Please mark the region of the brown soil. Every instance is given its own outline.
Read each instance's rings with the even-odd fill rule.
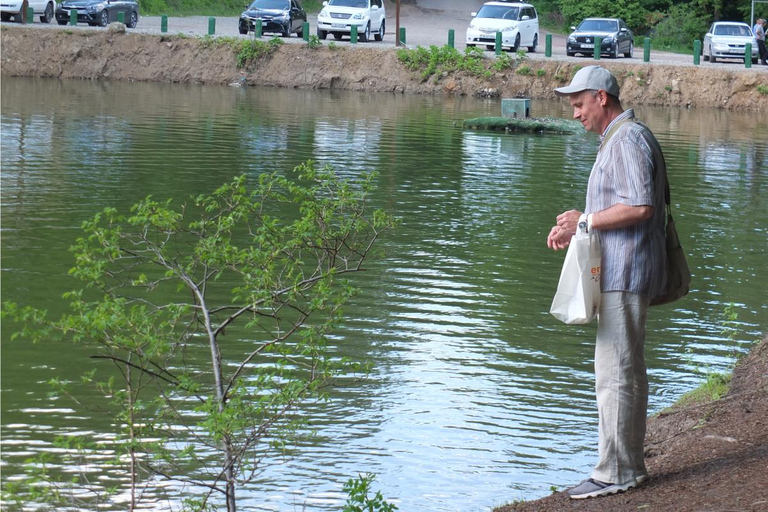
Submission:
[[[530,67],[530,74],[521,74],[512,69],[494,73],[487,79],[460,72],[423,81],[417,72],[407,70],[399,61],[393,47],[347,45],[331,51],[327,45],[315,50],[308,49],[305,44],[286,44],[270,55],[241,69],[237,69],[234,51],[227,45],[206,43],[199,38],[136,33],[117,33],[112,31],[31,29],[21,26],[4,25],[1,32],[2,54],[1,69],[3,76],[17,76],[220,84],[277,86],[281,87],[358,90],[405,93],[518,97],[537,99],[554,99],[553,88],[562,85],[579,68],[592,62],[584,59],[545,59],[540,54],[518,65]],[[651,64],[633,60],[600,61],[616,74],[622,86],[622,98],[627,105],[637,104],[768,111],[768,95],[760,92],[764,86],[768,91],[768,72],[761,68],[752,70]]]
[[[622,494],[583,500],[570,500],[564,491],[539,500],[508,505],[495,509],[495,512],[528,511],[544,512],[570,510],[587,511],[626,511],[630,510],[712,512],[741,511],[768,511],[768,336],[735,367],[730,392],[720,401],[666,412],[649,420],[645,451],[650,479],[638,488]]]

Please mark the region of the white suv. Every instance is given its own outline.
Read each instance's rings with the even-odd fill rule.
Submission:
[[[536,10],[532,5],[525,3],[496,1],[484,3],[480,11],[471,14],[474,18],[470,23],[466,33],[466,47],[473,47],[479,45],[485,45],[488,50],[495,49],[496,33],[501,31],[502,37],[502,48],[516,52],[521,46],[526,46],[529,52],[535,52],[538,45],[538,39],[539,24]]]
[[[332,33],[337,41],[345,35],[349,36],[353,25],[357,26],[359,40],[363,42],[369,41],[372,32],[376,41],[381,41],[385,34],[385,9],[382,0],[329,0],[323,2],[323,8],[317,16],[317,36],[321,39],[325,39],[328,33]]]
[[[54,19],[55,3],[53,0],[28,0],[28,6],[33,8],[34,14],[40,17],[40,21],[44,23],[49,23]],[[11,17],[15,17],[17,21],[22,22],[22,9],[25,2],[22,0],[0,0],[0,18],[3,21],[9,21]]]

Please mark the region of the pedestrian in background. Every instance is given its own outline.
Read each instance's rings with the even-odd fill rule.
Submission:
[[[760,60],[762,65],[768,65],[768,50],[766,47],[766,42],[765,19],[758,19],[753,29],[754,34],[757,41],[758,49]]]
[[[597,403],[599,418],[598,461],[589,478],[567,492],[572,499],[579,499],[613,494],[634,488],[649,477],[644,462],[644,442],[647,415],[648,383],[644,352],[647,312],[650,300],[660,294],[666,285],[665,218],[666,165],[659,144],[649,129],[637,121],[632,110],[624,110],[619,99],[619,86],[612,72],[598,66],[589,66],[578,70],[569,86],[555,89],[557,96],[568,97],[576,118],[589,131],[601,135],[601,143],[588,181],[585,212],[570,210],[559,215],[547,238],[548,247],[556,250],[566,248],[579,225],[585,223],[587,231],[595,230],[599,236],[602,248],[601,302],[599,307],[594,366]]]

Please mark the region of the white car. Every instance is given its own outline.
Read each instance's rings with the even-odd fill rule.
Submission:
[[[329,0],[323,2],[323,8],[317,16],[317,36],[324,40],[329,33],[333,34],[336,40],[340,40],[344,36],[350,36],[353,25],[357,26],[359,40],[363,42],[370,41],[372,32],[376,41],[382,41],[386,31],[385,10],[383,0]]]
[[[49,23],[54,19],[55,3],[53,0],[28,0],[28,7],[34,8],[34,14],[40,17],[40,21],[44,23]],[[0,18],[3,21],[8,21],[14,16],[18,22],[22,22],[22,12],[23,0],[0,0]]]
[[[745,62],[746,43],[752,44],[751,55],[752,63],[757,65],[758,55],[757,41],[751,29],[748,24],[740,22],[714,22],[705,36],[702,51],[703,56],[705,61],[710,61],[714,63],[719,58],[739,59]]]
[[[470,23],[466,33],[466,47],[473,47],[479,45],[485,45],[488,50],[495,49],[496,33],[501,31],[502,37],[502,48],[516,52],[521,46],[526,46],[529,52],[535,52],[538,45],[539,22],[536,10],[532,5],[524,3],[494,2],[486,2],[478,12],[471,14],[474,18]]]

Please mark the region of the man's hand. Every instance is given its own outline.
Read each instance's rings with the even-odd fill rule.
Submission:
[[[555,250],[564,249],[568,247],[571,238],[576,232],[578,221],[582,213],[576,210],[570,210],[557,216],[556,220],[557,224],[552,228],[547,238],[547,243],[548,247]]]

